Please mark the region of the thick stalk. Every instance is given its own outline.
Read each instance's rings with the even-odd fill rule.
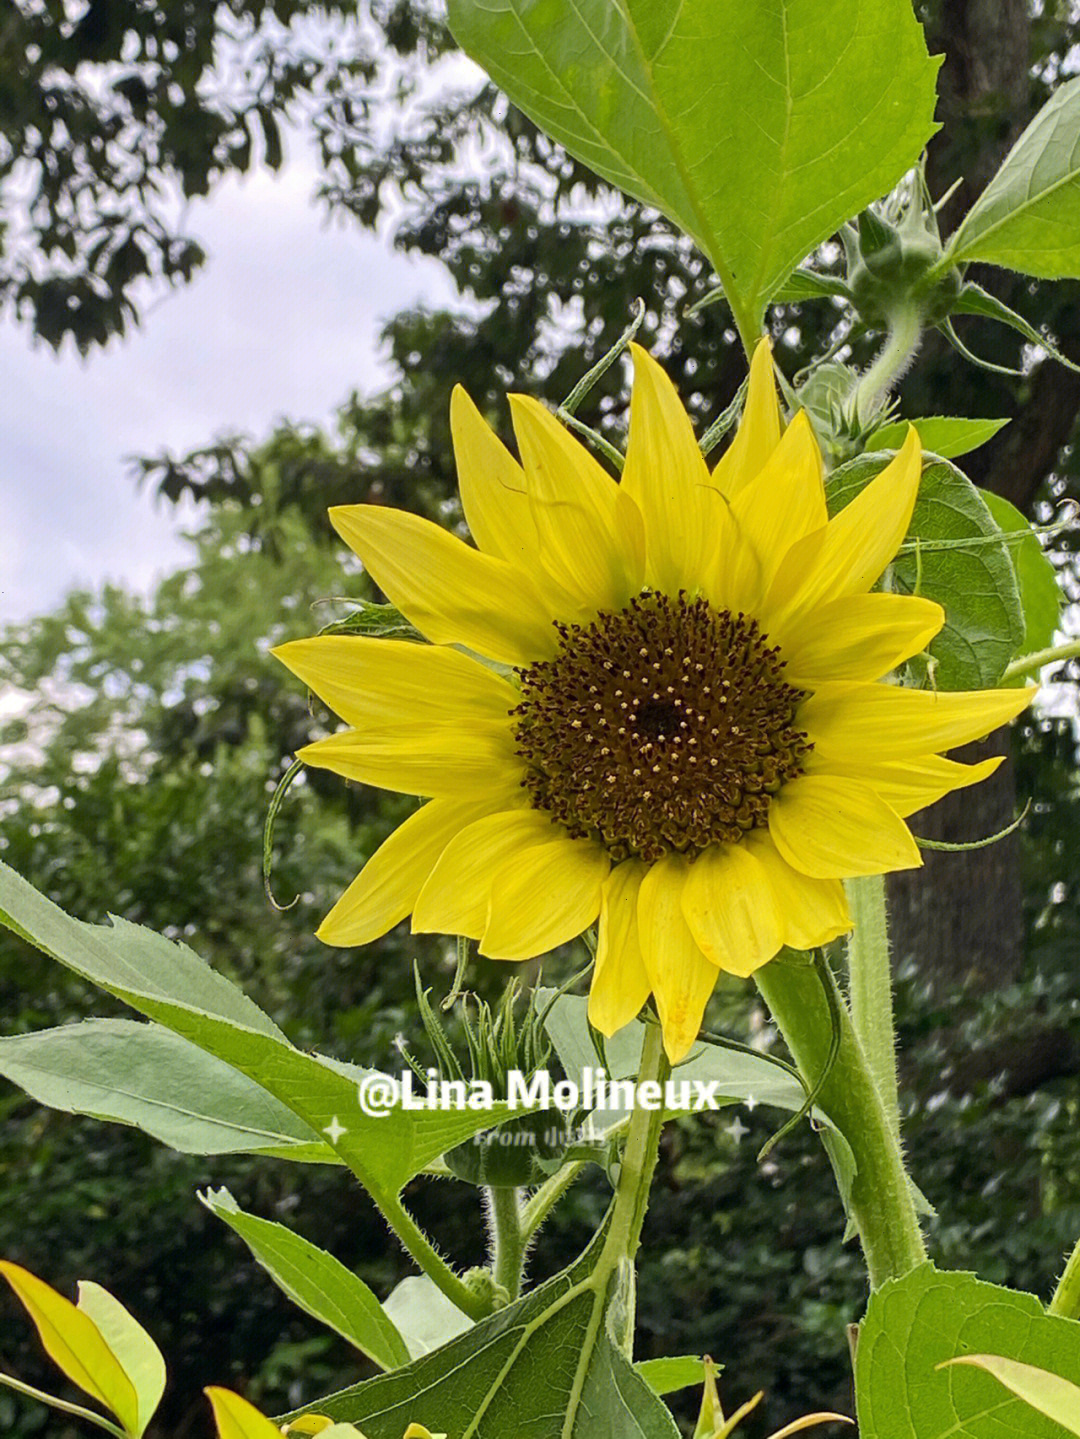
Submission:
[[[846,881],[845,885],[854,928],[848,943],[849,997],[852,1025],[879,1093],[889,1124],[898,1142],[900,1137],[899,1092],[896,1061],[892,979],[887,925],[885,880],[883,876],[867,876]]]
[[[625,1259],[632,1264],[637,1253],[641,1230],[648,1204],[651,1182],[658,1156],[658,1143],[664,1120],[663,1104],[659,1102],[653,1110],[636,1105],[631,1116],[622,1159],[609,1232],[598,1266],[598,1272],[606,1266],[613,1269],[617,1262]],[[657,1023],[646,1024],[638,1084],[657,1082],[662,1086],[670,1072],[663,1046],[662,1030]]]
[[[866,421],[871,417],[877,404],[903,374],[919,348],[922,335],[921,315],[917,307],[907,306],[889,315],[886,340],[880,353],[858,384],[855,394],[855,416]]]
[[[838,1056],[821,1090],[817,1103],[851,1145],[857,1168],[850,1194],[851,1216],[858,1227],[872,1287],[907,1273],[925,1261],[927,1256],[900,1147],[845,1006],[841,1005],[841,1036]],[[821,1073],[832,1039],[832,1022],[829,1002],[815,967],[777,960],[763,967],[754,978],[807,1083],[813,1084]]]
[[[504,1288],[511,1302],[520,1295],[524,1250],[521,1208],[517,1188],[492,1188],[487,1191],[488,1212],[491,1237],[491,1266],[495,1282]]]
[[[380,1207],[385,1218],[403,1246],[421,1269],[450,1300],[469,1317],[477,1321],[491,1312],[491,1305],[485,1299],[473,1292],[440,1256],[427,1236],[397,1198],[391,1203],[380,1199]]]
[[[1049,1313],[1080,1321],[1080,1242],[1079,1240],[1068,1261],[1048,1308]]]

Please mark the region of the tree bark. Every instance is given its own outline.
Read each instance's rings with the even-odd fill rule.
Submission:
[[[942,215],[945,233],[952,229],[984,187],[1031,116],[1030,13],[1027,0],[938,0],[925,15],[931,51],[946,54],[940,78],[939,131],[928,152],[928,177],[932,193],[939,196],[961,175],[962,184]],[[1023,925],[1018,839],[1013,836],[988,848],[962,853],[924,852],[925,869],[890,876],[889,891],[894,953],[898,963],[914,958],[930,991],[943,994],[965,984],[983,992],[1016,978],[1023,964]],[[1033,376],[1022,417],[1005,431],[1009,438],[971,458],[971,477],[1027,510],[1072,429],[1080,396],[1080,378],[1057,366],[1044,363]],[[913,832],[923,837],[955,842],[979,839],[1005,828],[1016,813],[1015,781],[1008,759],[989,781],[949,796],[911,821]],[[928,378],[939,408],[917,412],[999,413],[1014,408],[1015,398],[998,380],[974,371],[940,344],[927,353],[926,375],[913,381],[923,404]],[[959,755],[970,759],[1007,751],[1007,735],[1001,733]],[[982,407],[967,409],[973,393],[983,395]]]

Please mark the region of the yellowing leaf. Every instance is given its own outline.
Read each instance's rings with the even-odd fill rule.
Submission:
[[[78,1309],[91,1319],[113,1352],[136,1391],[138,1403],[138,1423],[136,1433],[142,1435],[160,1402],[167,1378],[165,1362],[155,1342],[114,1295],[97,1284],[81,1280],[78,1286]]]
[[[142,1432],[139,1426],[139,1400],[134,1386],[93,1319],[30,1272],[8,1261],[0,1261],[0,1270],[33,1320],[46,1352],[73,1383],[116,1416],[124,1430],[137,1438]]]
[[[979,1368],[990,1374],[1020,1399],[1041,1414],[1051,1419],[1071,1434],[1080,1436],[1080,1387],[1058,1375],[1040,1368],[1001,1356],[977,1354],[957,1357],[938,1366],[944,1368],[954,1365],[968,1365]]]

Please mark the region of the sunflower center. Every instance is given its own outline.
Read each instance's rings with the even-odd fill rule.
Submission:
[[[693,857],[712,843],[739,841],[749,830],[766,823],[770,797],[799,772],[810,743],[794,719],[805,694],[782,679],[783,662],[752,618],[711,608],[705,600],[646,592],[618,613],[603,613],[589,625],[558,625],[561,647],[556,657],[518,671],[522,700],[513,712],[518,754],[527,762],[525,781],[535,808],[547,811],[575,837],[598,838],[616,860],[639,858],[652,862],[673,851]]]

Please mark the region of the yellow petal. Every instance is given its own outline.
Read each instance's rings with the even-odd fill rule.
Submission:
[[[669,596],[700,585],[707,558],[717,546],[716,530],[729,522],[727,504],[714,486],[688,416],[670,379],[657,362],[642,348],[633,344],[634,374],[627,454],[621,488],[634,499],[643,516],[646,539],[646,583]]]
[[[595,611],[620,609],[643,586],[645,543],[642,515],[633,501],[586,450],[544,406],[529,396],[510,396],[515,431],[523,461],[542,563],[549,574],[575,599]]]
[[[719,970],[703,955],[682,913],[682,894],[690,865],[682,856],[671,855],[650,866],[639,887],[638,919],[641,948],[662,1027],[665,1048],[672,1065],[682,1060],[691,1048],[700,1029],[705,1008],[716,982]]]
[[[777,621],[798,615],[831,600],[867,592],[880,577],[903,542],[912,515],[921,476],[921,448],[916,430],[910,427],[904,445],[890,464],[823,528],[795,543],[782,562],[763,607],[763,623],[770,632]]]
[[[974,764],[965,764],[934,755],[911,757],[894,761],[882,760],[872,761],[853,755],[848,762],[819,761],[812,752],[806,764],[807,773],[820,772],[844,775],[857,779],[873,788],[898,815],[905,817],[931,805],[948,793],[980,782],[991,775],[1002,763],[1004,756],[995,756]]]
[[[848,765],[854,758],[889,760],[949,749],[988,734],[1026,709],[1037,691],[1033,688],[958,692],[913,690],[893,685],[837,682],[817,685],[815,692],[798,710],[797,724],[809,734],[817,760]]]
[[[537,539],[522,468],[495,434],[461,385],[456,385],[451,396],[450,419],[461,501],[466,521],[477,546],[485,552],[529,570],[534,560]]]
[[[781,418],[774,377],[771,344],[767,337],[757,343],[751,362],[747,398],[737,432],[731,444],[713,470],[713,481],[729,498],[733,498],[760,473],[779,443],[781,434]]]
[[[483,723],[464,729],[458,726],[439,726],[402,735],[381,730],[347,730],[298,749],[296,756],[306,764],[327,769],[355,781],[416,796],[475,798],[480,793],[512,793],[517,787],[524,767],[514,752],[514,740],[509,725]]]
[[[757,610],[764,592],[791,546],[827,523],[821,454],[806,412],[800,411],[782,436],[760,473],[742,488],[732,503],[732,514],[745,541],[740,557],[747,577],[732,582],[733,600],[743,611]]]
[[[368,943],[391,929],[411,912],[423,885],[447,844],[463,829],[488,813],[498,801],[472,803],[453,798],[430,801],[406,819],[379,847],[323,920],[316,934],[324,943],[345,948]]]
[[[783,944],[799,950],[805,950],[824,945],[853,929],[844,887],[838,879],[813,879],[793,868],[779,853],[766,827],[751,832],[743,843],[765,869],[781,919]]]
[[[603,888],[596,957],[588,1003],[589,1022],[605,1036],[611,1037],[638,1015],[649,995],[651,987],[641,947],[637,917],[638,893],[647,867],[640,862],[626,861],[613,868]]]
[[[281,1434],[274,1424],[249,1403],[234,1392],[220,1387],[208,1387],[205,1392],[211,1403],[217,1427],[219,1439],[281,1439]]]
[[[543,843],[551,838],[553,825],[546,815],[529,807],[498,812],[475,822],[459,832],[446,846],[421,889],[413,911],[412,927],[413,933],[430,932],[466,935],[475,939],[481,939],[487,926],[489,902],[494,873],[505,862],[516,857],[532,845]]]
[[[509,562],[528,577],[548,612],[563,619],[576,618],[577,605],[538,563],[538,537],[522,468],[492,430],[463,388],[458,384],[451,396],[450,417],[462,506],[468,527],[480,550]]]
[[[781,946],[783,929],[780,912],[766,872],[756,855],[741,844],[711,846],[691,864],[682,897],[683,915],[701,952],[714,964],[725,971],[745,978],[773,957]]]
[[[34,1322],[45,1350],[69,1380],[115,1416],[128,1434],[140,1434],[138,1397],[134,1386],[99,1329],[90,1317],[32,1273],[11,1262],[0,1260],[0,1271]]]
[[[453,649],[394,640],[342,635],[328,635],[288,642],[271,652],[347,723],[358,728],[391,728],[414,725],[449,724],[469,725],[477,722],[505,720],[520,698],[514,687],[489,667]]]
[[[846,596],[807,612],[769,636],[778,642],[787,664],[786,680],[813,690],[822,682],[838,680],[876,681],[905,660],[925,649],[944,624],[945,614],[940,605],[925,598],[882,593]]]
[[[573,839],[563,834],[520,850],[496,869],[490,884],[487,922],[478,952],[491,959],[526,960],[549,951],[577,937],[595,921],[600,908],[602,888],[610,867],[610,857],[598,844],[586,839]]]
[[[329,509],[330,521],[386,595],[430,641],[441,644],[458,644],[511,666],[553,656],[558,644],[552,616],[524,572],[505,561],[479,552],[430,521],[411,513],[380,506],[337,506]]]
[[[786,784],[772,800],[769,809],[769,832],[781,856],[799,872],[820,879],[855,877],[921,867],[921,855],[903,820],[867,785],[856,780],[828,775],[806,774]]]

